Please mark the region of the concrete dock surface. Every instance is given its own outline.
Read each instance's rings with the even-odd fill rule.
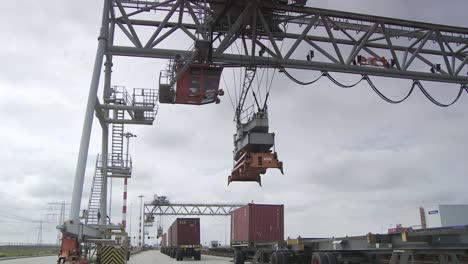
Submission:
[[[182,263],[202,264],[206,263],[213,264],[223,264],[232,263],[231,258],[212,256],[206,255],[202,255],[201,261],[194,261],[193,258],[186,258],[182,261],[177,261],[162,253],[158,250],[151,250],[132,255],[128,264],[145,264],[168,263],[177,263],[184,264]]]

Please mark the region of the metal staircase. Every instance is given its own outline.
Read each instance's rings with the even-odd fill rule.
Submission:
[[[108,177],[125,178],[131,177],[132,165],[131,158],[127,155],[123,155],[124,133],[124,124],[120,123],[112,123],[112,139],[111,152],[109,156],[108,163],[107,167]],[[114,110],[114,120],[124,120],[125,115],[124,110]],[[122,105],[123,101],[118,100]]]
[[[87,212],[85,219],[85,223],[91,225],[95,225],[99,224],[99,219],[98,215],[100,208],[101,203],[102,181],[102,173],[100,164],[101,162],[101,157],[98,155],[96,162],[95,171],[93,178]]]
[[[107,160],[106,165],[107,177],[120,178],[130,178],[132,173],[132,161],[129,155],[124,154],[124,124],[138,124],[151,125],[155,119],[158,108],[157,104],[158,98],[158,92],[154,89],[145,89],[135,88],[132,95],[128,93],[124,86],[113,86],[111,95],[103,101],[114,108],[102,108],[111,112],[111,118],[106,120],[112,127],[110,152],[107,155]],[[98,155],[92,184],[87,213],[85,217],[86,224],[93,225],[99,225],[99,220],[98,215],[101,204],[101,198],[103,179],[103,174],[104,160],[106,160],[102,155]],[[124,119],[127,115],[131,119]]]
[[[107,165],[107,177],[123,178],[127,178],[131,177],[132,166],[131,159],[128,155],[124,155],[123,151],[124,149],[124,125],[123,121],[125,121],[125,110],[121,109],[113,109],[111,144],[111,152],[108,156]],[[112,101],[115,106],[126,106],[131,105],[132,99],[124,87],[115,86],[113,89]],[[130,118],[134,116],[133,112],[129,112]]]
[[[123,166],[124,164],[123,149],[123,142],[124,124],[115,123],[113,124],[112,125],[112,137],[111,152],[110,161],[112,166]],[[117,120],[123,120],[124,118],[124,110],[115,110],[115,117],[113,117]]]

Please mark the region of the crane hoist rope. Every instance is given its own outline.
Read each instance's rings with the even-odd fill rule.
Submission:
[[[262,105],[252,86],[254,80],[257,75],[257,68],[253,67],[248,67],[244,69],[244,77],[235,114],[235,120],[237,131],[234,135],[234,152],[233,150],[234,165],[230,175],[228,177],[228,184],[234,181],[249,182],[258,182],[261,186],[261,175],[266,173],[268,168],[278,168],[283,173],[283,166],[282,162],[278,160],[278,156],[274,149],[274,133],[269,132],[267,101],[272,82],[271,80],[269,88],[267,83],[265,98]],[[253,98],[257,107],[256,111],[248,112],[244,107],[248,94],[251,89]]]

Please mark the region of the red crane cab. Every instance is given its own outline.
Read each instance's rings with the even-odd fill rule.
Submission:
[[[185,104],[200,105],[212,103],[220,103],[218,96],[222,96],[224,93],[219,87],[220,80],[223,68],[219,66],[196,64],[191,64],[181,75],[176,84],[174,104]]]

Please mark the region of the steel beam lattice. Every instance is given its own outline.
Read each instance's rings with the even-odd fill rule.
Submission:
[[[245,204],[189,204],[176,203],[172,204],[145,204],[144,206],[145,210],[144,213],[146,216],[161,215],[182,215],[187,216],[187,215],[210,216],[226,216],[236,209],[241,207]]]
[[[132,1],[114,0],[111,15],[111,23],[117,25],[115,33],[123,37],[107,48],[107,54],[114,55],[171,59],[177,54],[188,58],[191,54],[190,48],[197,38],[210,40],[212,45],[211,58],[213,62],[227,66],[286,68],[335,72],[462,84],[468,83],[467,70],[468,54],[468,29],[464,28],[337,11],[287,4],[283,4],[265,0],[247,1],[206,0]],[[186,37],[186,46],[178,49],[167,48],[166,42],[171,36]],[[375,67],[358,63],[358,56],[386,61],[383,66]],[[314,56],[307,56],[311,50]]]

